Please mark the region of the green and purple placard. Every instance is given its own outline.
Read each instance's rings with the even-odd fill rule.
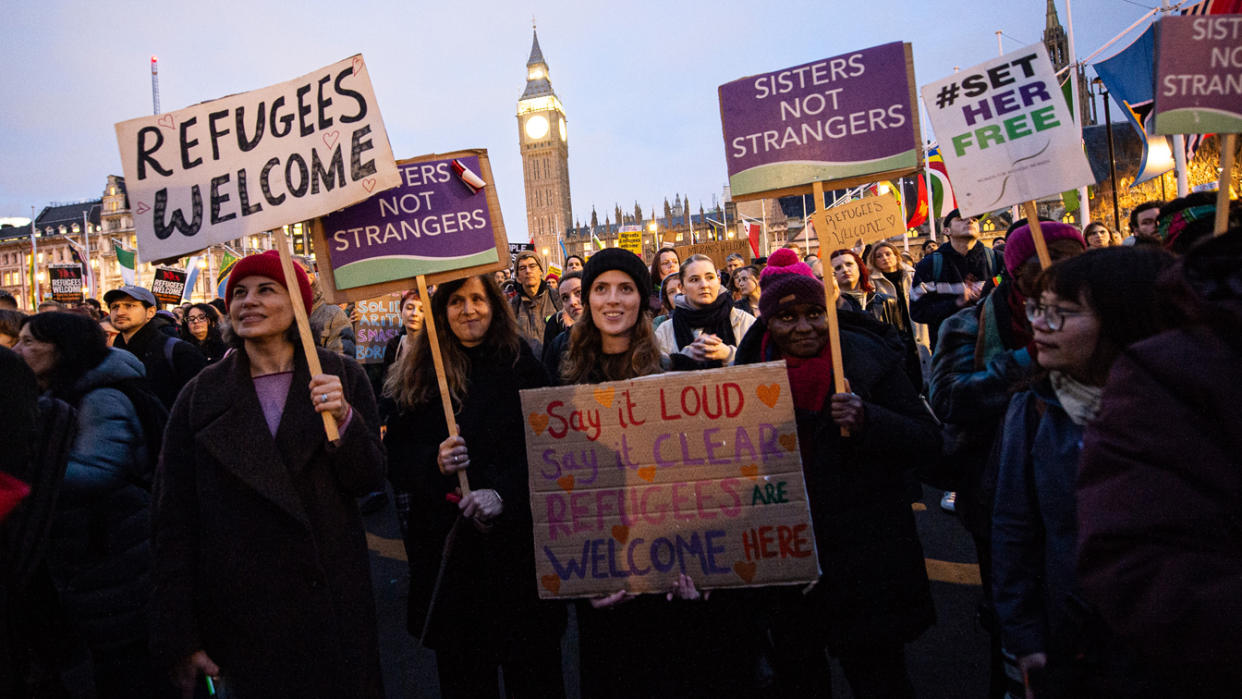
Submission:
[[[508,263],[508,244],[486,150],[476,149],[426,156],[397,162],[401,184],[359,203],[318,219],[312,229],[325,293],[331,302],[355,301],[413,287],[416,276],[426,275],[428,285],[503,268]]]
[[[1161,19],[1157,25],[1156,62],[1156,83],[1154,93],[1155,134],[1216,133],[1242,133],[1242,14],[1198,16],[1171,16]]]
[[[896,177],[912,172],[920,166],[921,150],[910,44],[893,42],[773,72],[750,76],[721,85],[718,90],[731,194],[738,199],[808,192],[810,183],[819,181],[843,184]]]

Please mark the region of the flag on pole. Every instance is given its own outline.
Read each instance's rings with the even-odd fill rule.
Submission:
[[[597,250],[602,250],[606,247],[602,240],[598,236],[593,229],[591,238],[593,243]]]
[[[118,241],[113,240],[114,249],[122,278],[126,285],[131,285],[135,284],[136,263],[136,252],[125,249]]]
[[[189,259],[188,264],[188,272],[186,282],[184,286],[182,300],[189,301],[193,292],[199,274],[201,255],[197,255]]]
[[[754,257],[760,257],[759,244],[761,232],[761,223],[748,221],[745,224],[747,232],[747,237]]]
[[[224,298],[226,290],[228,278],[233,268],[240,258],[227,248],[221,260],[220,268],[217,275],[216,284],[217,297]]]
[[[928,151],[927,167],[931,175],[931,214],[939,221],[950,211],[958,207],[943,158],[937,146]]]
[[[1169,152],[1167,138],[1158,136],[1149,136],[1150,122],[1154,104],[1154,71],[1155,25],[1153,24],[1125,49],[1110,58],[1092,65],[1112,98],[1122,105],[1128,119],[1140,136],[1142,150],[1138,171],[1131,186],[1140,184],[1172,169],[1173,163],[1172,159],[1151,158],[1153,142],[1160,144],[1158,151]]]
[[[73,259],[82,266],[87,289],[91,291],[91,294],[95,293],[95,287],[93,271],[88,262],[85,247],[66,235],[63,240],[69,245]]]
[[[916,227],[926,222],[928,218],[928,194],[925,181],[923,177],[915,177],[913,185],[917,187],[917,194],[914,198],[914,205],[907,209],[908,219],[906,225],[907,229]],[[907,179],[907,185],[911,184]]]

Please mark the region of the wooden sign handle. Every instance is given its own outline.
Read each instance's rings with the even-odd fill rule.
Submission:
[[[458,436],[459,432],[455,418],[443,363],[434,316],[430,310],[431,304],[424,275],[417,275],[417,283],[419,294],[427,311],[424,315],[424,328],[427,333],[438,383],[443,410],[450,437]],[[470,489],[467,474],[464,470],[457,472],[462,497],[469,495]]]
[[[294,314],[302,347],[308,363],[310,375],[314,376],[323,373],[312,336],[308,315],[299,293],[295,291],[300,288],[294,270],[288,240],[283,228],[276,228],[274,232],[276,245],[279,255],[287,289],[289,289]],[[329,411],[320,413],[328,440],[334,444],[339,444],[340,437],[336,419]]]
[[[1214,235],[1221,235],[1227,231],[1230,200],[1230,185],[1237,134],[1225,134],[1220,136],[1220,159],[1222,168],[1219,182],[1214,225]]]
[[[1046,269],[1052,265],[1046,242],[1042,233],[1041,224],[1039,220],[1035,201],[1027,201],[1022,204],[1023,211],[1030,229],[1037,255],[1042,269]]]
[[[838,294],[834,285],[825,279],[824,284],[830,348],[835,393],[847,393],[840,339],[840,333],[836,302]],[[822,181],[817,181],[813,183],[814,203],[814,222],[819,243],[820,258],[826,272],[830,269],[826,256],[831,254],[831,250],[825,248],[822,231],[827,232],[827,217],[824,202],[824,189]],[[844,438],[850,435],[849,428],[841,427],[840,432]]]

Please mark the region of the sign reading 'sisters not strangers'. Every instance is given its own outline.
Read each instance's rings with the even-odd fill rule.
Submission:
[[[631,381],[523,390],[538,591],[542,597],[583,597],[625,589],[633,593],[667,592],[683,572],[701,589],[803,583],[817,580],[819,570],[799,451],[793,403],[783,362],[705,371],[664,374]]]

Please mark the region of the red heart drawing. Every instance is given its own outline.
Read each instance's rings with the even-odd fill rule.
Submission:
[[[559,477],[557,480],[558,485],[566,492],[570,492],[574,489],[575,483],[575,477],[571,474]]]
[[[653,466],[647,466],[637,469],[637,475],[643,480],[649,483],[653,482],[656,472],[656,468]]]
[[[149,206],[142,202],[138,202],[135,209],[136,213],[140,215],[144,214],[150,210]]]
[[[356,75],[362,70],[364,64],[361,56],[355,56],[352,62],[353,70],[353,74]]]
[[[759,468],[757,464],[751,464],[740,467],[740,471],[742,475],[754,481],[758,481]]]
[[[176,122],[172,114],[166,114],[158,118],[157,122],[159,126],[170,129],[170,130],[175,129]]]
[[[733,565],[733,570],[741,579],[747,583],[751,583],[755,575],[757,567],[755,562],[736,561]]]
[[[623,544],[628,540],[629,532],[628,526],[622,525],[613,525],[611,529],[612,536],[619,542]]]
[[[561,580],[557,575],[553,574],[541,576],[540,580],[542,586],[554,595],[558,593],[559,591]]]
[[[335,130],[326,132],[322,135],[322,139],[325,144],[330,149],[334,148],[338,141],[340,134],[339,130]]]
[[[369,193],[374,189],[376,185],[376,181],[374,177],[370,177],[363,180],[362,184],[364,189]]]

